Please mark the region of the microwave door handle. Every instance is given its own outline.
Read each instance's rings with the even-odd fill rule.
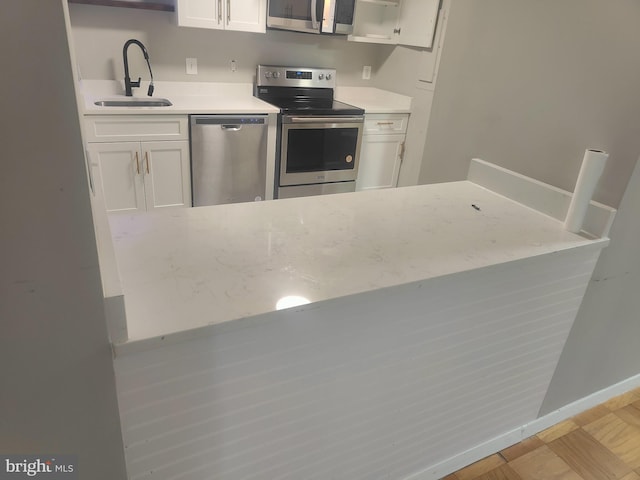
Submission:
[[[335,26],[336,0],[324,0],[323,11],[323,16],[321,28],[321,33],[335,33]]]
[[[312,28],[315,30],[320,30],[320,24],[318,23],[317,14],[317,1],[319,0],[311,0],[311,10]]]

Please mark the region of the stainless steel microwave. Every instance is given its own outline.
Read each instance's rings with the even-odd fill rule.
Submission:
[[[325,34],[349,34],[353,32],[354,13],[356,0],[268,0],[267,27],[308,33]]]

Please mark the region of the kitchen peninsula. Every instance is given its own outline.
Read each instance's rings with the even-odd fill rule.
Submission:
[[[126,305],[129,339],[127,343],[165,341],[172,335],[275,311],[280,300],[296,296],[311,304],[517,260],[593,244],[599,249],[604,240],[594,241],[564,231],[560,223],[467,181],[370,192],[359,195],[346,194],[201,208],[179,209],[150,214],[111,216],[110,221]]]
[[[467,181],[356,193],[177,210],[150,214],[112,216],[111,226],[128,323],[128,339],[115,345],[115,366],[128,467],[131,477],[168,479],[187,471],[186,479],[214,471],[218,480],[254,476],[273,478],[440,478],[447,459],[507,432],[514,432],[503,442],[518,441],[525,424],[534,420],[606,238],[614,210],[592,202],[582,236],[564,231],[561,219],[571,195],[479,160],[473,160]],[[285,297],[296,297],[300,305],[278,311],[276,304]]]

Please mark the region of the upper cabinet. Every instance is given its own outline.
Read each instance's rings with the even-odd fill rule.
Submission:
[[[250,32],[265,33],[266,29],[266,6],[267,0],[177,0],[176,5],[178,24],[182,26],[215,29],[221,29]]]
[[[357,0],[353,34],[349,36],[349,40],[362,42],[392,44],[429,48],[433,47],[435,29],[437,22],[440,0]]]
[[[151,10],[172,12],[175,10],[174,5],[174,0],[68,0],[68,3],[73,3],[105,6],[130,8]]]

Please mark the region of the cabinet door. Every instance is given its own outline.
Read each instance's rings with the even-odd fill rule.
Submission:
[[[168,207],[187,207],[191,205],[190,175],[189,166],[189,145],[187,141],[167,141],[163,142],[141,142],[142,160],[142,169],[144,177],[144,181],[147,210]]]
[[[139,147],[139,142],[123,142],[119,143],[89,144],[87,150],[92,168],[97,168],[99,175],[94,176],[94,181],[99,182],[107,212],[122,212],[145,211],[144,181],[142,171],[142,165]]]
[[[266,29],[266,0],[221,0],[225,2],[226,12],[226,29],[233,30],[253,32],[265,33]]]
[[[356,5],[353,34],[347,38],[351,41],[386,44],[397,44],[398,38],[397,31],[399,19],[400,4],[399,0],[382,1],[358,0]]]
[[[402,5],[399,22],[400,34],[398,44],[426,48],[431,48],[433,44],[435,31],[438,15],[440,0],[402,0]]]
[[[364,135],[361,148],[358,173],[356,184],[356,191],[371,189],[386,188],[396,187],[401,163],[404,145],[405,135],[399,134],[392,135]]]
[[[215,29],[224,29],[224,3],[228,0],[177,0],[176,4],[176,8],[178,19],[178,25],[182,26]]]

